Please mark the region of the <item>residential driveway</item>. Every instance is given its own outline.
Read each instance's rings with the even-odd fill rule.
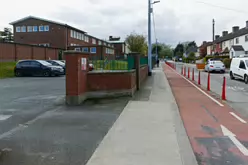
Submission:
[[[125,98],[108,100],[95,100],[87,101],[83,106],[68,107],[63,104],[63,98],[65,94],[65,77],[54,77],[52,78],[17,78],[0,80],[0,164],[5,165],[81,165],[85,164],[90,157],[109,129],[116,120],[128,102],[129,98]]]
[[[224,74],[216,73],[211,73],[210,85],[211,91],[212,91],[219,97],[221,96],[222,92],[223,77],[225,76],[226,78],[226,91],[227,103],[237,111],[243,116],[248,118],[248,108],[247,110],[248,104],[248,85],[243,82],[244,81],[238,80],[231,80],[229,76],[228,72]],[[207,81],[208,73],[203,71],[201,73],[201,83],[203,87],[207,87]],[[192,79],[192,68],[194,68],[195,70],[195,81],[198,81],[198,71],[196,71],[195,65],[188,65],[191,67],[190,74]],[[177,66],[177,71],[181,73],[181,68],[183,64],[178,63]]]

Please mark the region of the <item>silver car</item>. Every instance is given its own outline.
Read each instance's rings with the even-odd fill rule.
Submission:
[[[219,60],[213,61],[215,60],[209,60],[205,66],[205,71],[210,72],[220,72],[225,73],[225,66],[223,62]]]

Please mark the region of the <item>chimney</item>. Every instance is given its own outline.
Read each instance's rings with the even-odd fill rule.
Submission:
[[[223,31],[222,34],[223,37],[227,35],[228,33],[228,31]]]
[[[220,36],[221,35],[215,35],[215,40],[217,40]]]
[[[248,28],[248,21],[246,21],[246,28]]]
[[[233,33],[238,31],[239,30],[239,26],[234,26],[232,29],[232,31]]]

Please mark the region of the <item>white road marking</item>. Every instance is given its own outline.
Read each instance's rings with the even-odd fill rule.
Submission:
[[[236,118],[241,122],[244,123],[248,123],[246,121],[241,118],[233,112],[229,112],[230,114]]]
[[[248,151],[246,147],[241,143],[240,142],[236,137],[237,136],[225,127],[226,126],[221,125],[221,128],[224,135],[225,136],[229,137],[230,139],[237,147],[245,156],[248,156]]]
[[[13,115],[0,115],[0,121],[6,120],[7,119],[11,117]]]
[[[222,107],[225,106],[218,101],[209,95],[197,86],[189,80],[180,74],[176,71],[171,68],[170,69],[172,70],[177,74],[183,78],[187,81],[197,89],[209,98],[220,106]]]

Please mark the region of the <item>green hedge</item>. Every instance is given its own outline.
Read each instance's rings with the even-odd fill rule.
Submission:
[[[207,56],[204,58],[204,62],[207,62],[207,60],[212,58],[217,59],[219,59],[223,61],[224,59],[229,58],[229,54],[228,56]]]
[[[0,62],[0,80],[1,78],[14,77],[14,68],[16,64],[16,62]]]
[[[224,64],[226,68],[230,68],[230,66],[232,59],[228,58],[225,58],[223,61]]]

